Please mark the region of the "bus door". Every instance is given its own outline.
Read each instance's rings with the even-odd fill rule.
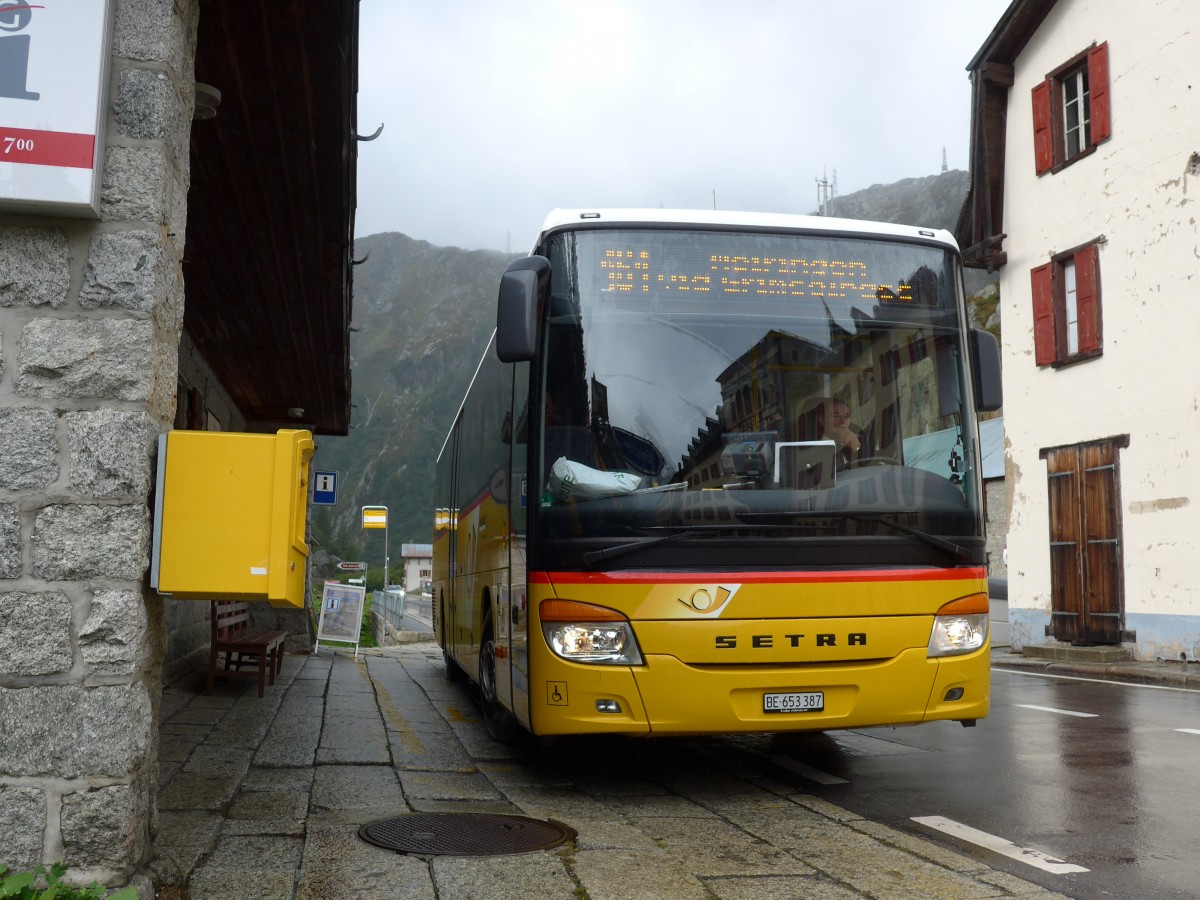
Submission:
[[[505,448],[503,464],[494,471],[489,484],[488,501],[481,505],[478,521],[476,553],[488,560],[486,571],[495,578],[490,583],[492,602],[492,638],[495,648],[495,684],[496,700],[501,706],[510,707],[512,699],[511,656],[512,640],[512,625],[511,616],[512,594],[509,570],[509,521],[510,474],[508,469],[507,448]]]
[[[527,726],[531,725],[529,707],[529,658],[528,605],[525,536],[523,521],[521,527],[511,530],[509,542],[509,580],[506,608],[507,627],[509,631],[509,672],[511,700],[510,708],[518,720]],[[524,478],[514,473],[514,493],[523,489]],[[524,501],[524,496],[514,496],[511,501],[512,506]]]
[[[510,584],[506,582],[507,571],[501,573],[501,581],[497,585],[497,595],[494,607],[494,614],[498,620],[493,623],[496,648],[495,673],[495,686],[497,702],[507,708],[511,707],[512,699],[512,634],[511,619],[512,593]]]
[[[518,439],[512,419],[513,397],[511,371],[484,372],[484,366],[501,365],[490,358],[481,366],[481,374],[487,375],[479,387],[483,403],[479,419],[483,440],[481,447],[481,466],[490,473],[483,502],[479,503],[475,551],[480,561],[474,571],[488,573],[487,591],[492,601],[492,639],[494,643],[494,674],[496,701],[505,708],[512,708],[513,692],[512,662],[514,593],[511,571],[513,499],[520,486],[513,473],[513,454]]]
[[[513,410],[509,459],[508,521],[507,538],[507,593],[504,616],[508,633],[508,655],[506,671],[511,700],[509,707],[521,723],[530,727],[529,700],[529,670],[527,614],[526,524],[529,499],[527,481],[529,419],[528,415],[529,363],[520,362],[513,365],[512,401],[509,409]]]

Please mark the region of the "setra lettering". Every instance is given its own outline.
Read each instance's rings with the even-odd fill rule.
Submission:
[[[839,635],[832,633],[818,633],[813,636],[813,642],[816,647],[867,646],[868,642],[867,632],[854,632],[841,636],[845,643],[839,646]],[[776,636],[769,634],[750,635],[750,645],[752,649],[771,649],[775,647]],[[717,635],[715,639],[715,648],[721,650],[738,648],[738,639],[737,635]],[[800,648],[808,635],[802,633],[788,633],[781,636],[790,648]]]

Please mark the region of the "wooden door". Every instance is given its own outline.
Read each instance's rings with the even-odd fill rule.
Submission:
[[[1050,530],[1053,634],[1058,640],[1075,644],[1120,644],[1123,621],[1123,577],[1118,456],[1119,447],[1127,445],[1127,439],[1112,439],[1042,451],[1047,462]]]

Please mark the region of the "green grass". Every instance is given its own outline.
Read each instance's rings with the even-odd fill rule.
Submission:
[[[360,631],[360,647],[377,647],[371,626],[371,613],[373,602],[373,597],[369,592],[366,596],[363,610],[362,623]]]

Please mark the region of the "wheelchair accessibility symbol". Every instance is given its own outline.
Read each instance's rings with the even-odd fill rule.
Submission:
[[[567,694],[567,683],[558,681],[547,682],[547,705],[564,706],[568,705]]]

